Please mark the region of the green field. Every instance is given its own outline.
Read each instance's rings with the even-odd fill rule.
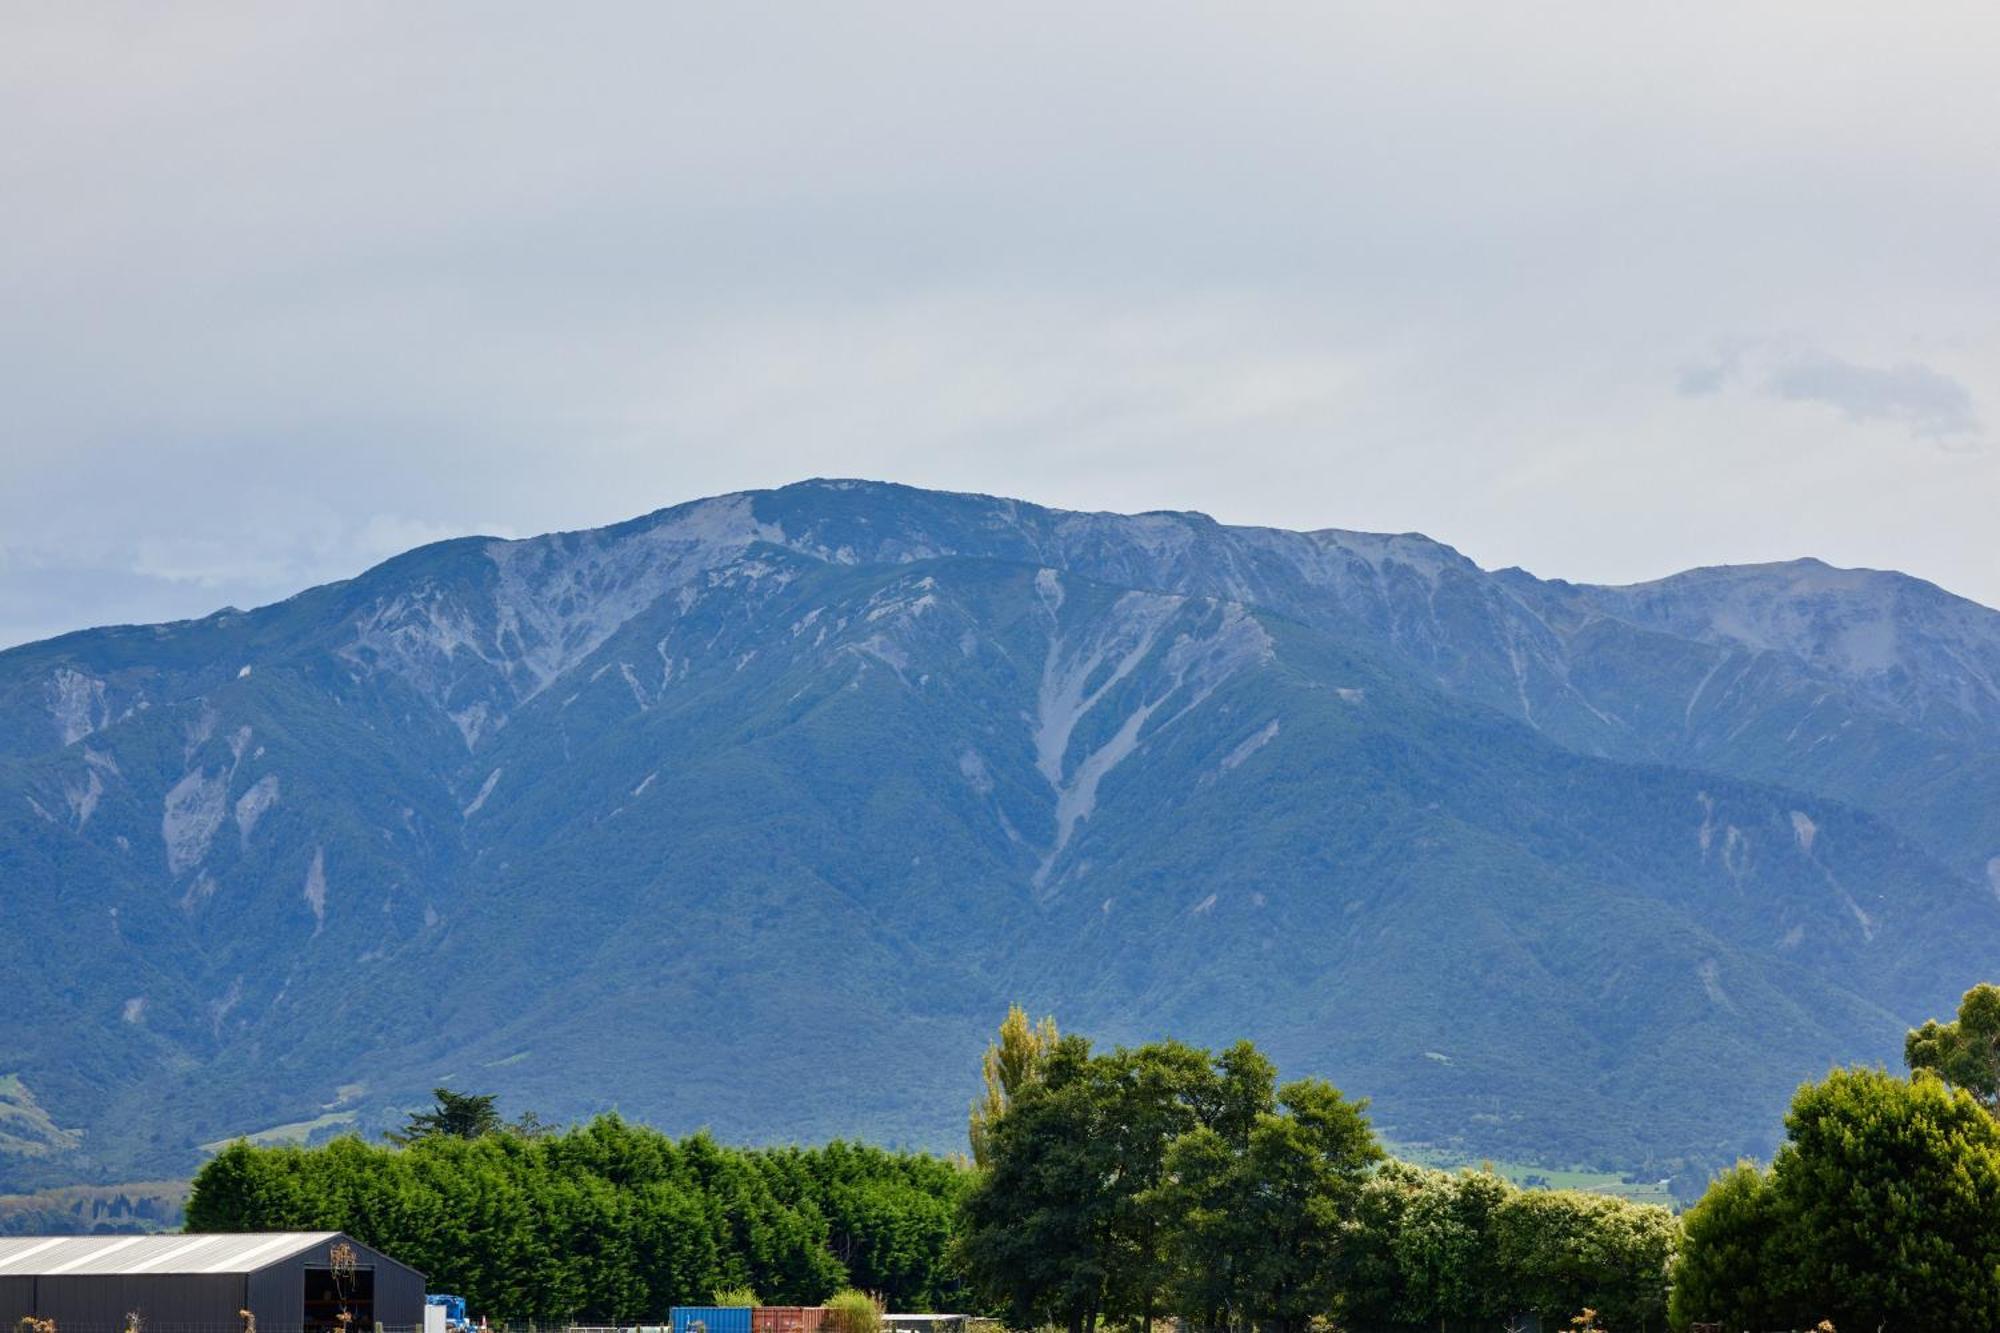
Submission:
[[[1425,1147],[1384,1141],[1384,1147],[1394,1158],[1437,1169],[1489,1169],[1504,1179],[1523,1187],[1578,1190],[1615,1196],[1633,1202],[1675,1207],[1677,1202],[1661,1182],[1635,1180],[1619,1174],[1580,1168],[1560,1168],[1531,1163],[1496,1159],[1467,1160],[1463,1155]]]

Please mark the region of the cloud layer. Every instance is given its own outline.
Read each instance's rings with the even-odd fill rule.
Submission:
[[[277,7],[44,6],[11,17],[0,81],[0,644],[108,619],[177,616],[280,596],[433,534],[598,524],[704,492],[820,474],[867,474],[1101,508],[1200,507],[1237,521],[1431,531],[1485,562],[1616,581],[1701,562],[1814,555],[1905,568],[2000,603],[2000,560],[1986,534],[2000,481],[1980,420],[2000,393],[2000,290],[1988,220],[2000,212],[2000,91],[1986,63],[2000,24],[1987,6],[1932,7],[1921,26],[1887,13],[1750,4],[1704,13],[1558,4],[1521,12],[1423,5],[1179,7],[593,6],[586,19],[511,5],[300,4]]]

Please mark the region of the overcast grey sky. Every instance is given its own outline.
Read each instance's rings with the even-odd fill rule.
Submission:
[[[824,475],[872,476],[1099,509],[1198,508],[1230,521],[1429,532],[1482,562],[1582,580],[1631,581],[1694,565],[1796,556],[1903,569],[2000,606],[2000,11],[1984,4],[957,5],[361,4],[10,4],[0,26],[0,645],[105,621],[163,619],[271,600],[437,536],[591,526],[703,494]]]

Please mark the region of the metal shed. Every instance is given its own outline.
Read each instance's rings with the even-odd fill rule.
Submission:
[[[423,1274],[336,1231],[189,1235],[0,1237],[0,1328],[13,1329],[24,1316],[55,1320],[59,1333],[119,1333],[136,1313],[144,1333],[242,1333],[245,1310],[255,1316],[257,1333],[342,1333],[341,1312],[351,1315],[351,1332],[422,1330],[425,1283]]]

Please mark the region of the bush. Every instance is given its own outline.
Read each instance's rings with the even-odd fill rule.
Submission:
[[[717,1290],[712,1297],[712,1305],[721,1308],[750,1307],[759,1307],[762,1303],[754,1290],[747,1287],[736,1287]]]
[[[826,1302],[828,1312],[822,1327],[826,1333],[882,1333],[884,1308],[880,1298],[860,1291],[850,1289],[838,1292]]]

